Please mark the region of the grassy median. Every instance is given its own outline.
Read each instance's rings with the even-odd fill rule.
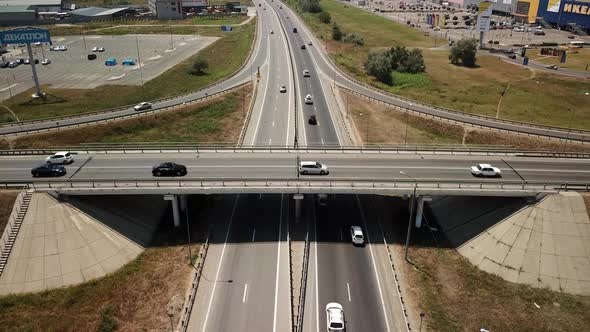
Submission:
[[[355,32],[363,36],[366,43],[361,47],[349,43],[337,42],[331,39],[331,24],[320,23],[318,14],[299,13],[306,23],[322,41],[330,56],[340,68],[362,81],[384,90],[420,101],[465,112],[480,114],[527,122],[566,127],[590,129],[590,109],[586,92],[590,92],[590,88],[585,80],[538,73],[507,63],[496,57],[486,56],[480,52],[475,69],[451,65],[448,60],[448,50],[435,49],[435,39],[418,30],[357,8],[352,5],[334,0],[322,0],[320,3],[324,11],[329,12],[333,20],[347,33]],[[427,72],[419,74],[393,73],[394,86],[389,86],[381,83],[365,73],[364,64],[369,52],[404,44],[409,48],[419,47],[423,50]],[[573,53],[570,60],[578,67],[588,59],[581,54],[581,60]],[[297,0],[288,0],[289,5],[295,9]],[[509,83],[510,86],[500,104],[501,92],[507,89]],[[440,46],[442,41],[438,38],[436,45]]]
[[[172,111],[109,123],[62,130],[46,133],[18,137],[13,140],[13,148],[41,148],[55,146],[70,146],[87,143],[117,143],[170,142],[187,142],[236,143],[244,121],[244,110],[248,109],[251,97],[251,86],[249,85],[222,96],[200,103]]]
[[[95,111],[125,105],[134,104],[142,101],[155,99],[193,91],[224,78],[230,75],[242,65],[247,57],[255,35],[256,21],[252,22],[246,25],[234,28],[234,32],[222,34],[220,39],[198,53],[141,86],[106,85],[91,89],[53,89],[49,86],[43,89],[49,94],[44,103],[40,100],[31,102],[30,97],[32,90],[21,93],[4,103],[17,114],[21,120],[26,120]],[[209,65],[205,75],[191,75],[193,61],[201,57],[206,59]],[[0,122],[13,121],[7,116],[0,116]]]

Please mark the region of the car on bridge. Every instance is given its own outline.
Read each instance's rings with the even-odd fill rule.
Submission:
[[[134,106],[134,110],[137,111],[145,110],[150,109],[152,108],[152,104],[148,102],[143,102]]]
[[[311,174],[320,175],[325,175],[329,174],[329,171],[327,165],[314,161],[301,161],[299,164],[299,170],[300,174],[305,175],[313,175]]]
[[[344,313],[342,305],[338,303],[333,302],[326,305],[326,314],[327,332],[333,332],[344,331],[345,326],[344,325],[345,321],[344,317]]]
[[[178,164],[171,162],[166,162],[153,166],[152,171],[152,176],[183,176],[187,174],[187,169],[185,165]]]
[[[364,244],[364,236],[362,230],[360,226],[351,226],[350,229],[352,244],[355,245],[363,246]]]
[[[46,164],[41,165],[32,169],[31,173],[33,177],[59,177],[65,175],[67,172],[64,166],[53,164],[46,163]]]
[[[53,164],[70,164],[74,162],[74,160],[73,155],[69,152],[65,151],[61,151],[49,156],[45,159],[46,163]]]
[[[477,177],[501,177],[501,171],[499,168],[491,166],[490,164],[477,164],[479,165],[471,166],[471,174]]]

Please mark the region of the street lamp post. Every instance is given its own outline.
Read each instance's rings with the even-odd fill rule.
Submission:
[[[408,252],[410,237],[411,237],[412,221],[413,209],[414,209],[416,193],[417,185],[417,180],[414,178],[410,176],[405,172],[400,170],[400,174],[404,175],[409,178],[415,181],[411,203],[410,212],[408,222],[408,227],[406,239],[405,250],[405,259],[407,262],[408,258]]]
[[[8,77],[4,77],[6,78],[7,85],[9,92],[9,94],[10,98],[14,97],[12,96],[11,87],[9,80],[9,78]]]
[[[187,244],[188,250],[188,256],[189,264],[192,265],[192,261],[191,242],[190,234],[189,217],[188,199],[186,196],[182,199],[186,200],[185,211],[186,220],[187,236],[188,246]]]

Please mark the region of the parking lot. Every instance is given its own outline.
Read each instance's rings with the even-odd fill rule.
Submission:
[[[192,35],[151,35],[144,35],[102,36],[97,35],[56,37],[52,38],[53,46],[67,46],[67,51],[50,51],[50,45],[33,46],[34,57],[40,61],[44,58],[50,59],[51,63],[47,65],[36,65],[41,85],[50,85],[54,88],[91,89],[101,85],[109,84],[122,85],[139,85],[148,81],[181,62],[215,41],[218,37],[207,37]],[[0,101],[33,87],[32,71],[29,65],[20,65],[15,68],[0,68]],[[9,47],[9,52],[3,55],[6,61],[14,61],[21,58],[29,58],[26,47],[19,48],[15,45]],[[109,58],[116,58],[117,64],[113,66],[106,66],[105,61]],[[135,61],[135,65],[125,66],[121,64],[126,58]],[[93,47],[105,47],[105,52],[92,52]],[[97,58],[93,60],[88,60],[88,54],[96,54]]]

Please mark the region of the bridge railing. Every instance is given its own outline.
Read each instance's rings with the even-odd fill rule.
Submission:
[[[49,155],[59,151],[69,151],[75,154],[116,154],[139,153],[206,153],[221,153],[225,152],[236,153],[271,153],[275,152],[294,153],[317,153],[321,154],[336,153],[428,153],[493,155],[494,154],[505,154],[535,157],[572,158],[590,158],[590,153],[564,152],[548,150],[519,150],[509,146],[491,146],[475,145],[471,146],[453,145],[399,145],[391,144],[360,146],[347,146],[311,145],[295,148],[291,146],[263,145],[238,147],[233,143],[211,143],[207,144],[193,143],[172,143],[98,144],[87,144],[76,146],[60,146],[47,148],[29,149],[0,150],[0,156],[29,155]]]
[[[590,182],[576,182],[554,181],[538,182],[513,180],[471,179],[461,180],[439,179],[417,179],[416,181],[402,178],[378,179],[365,180],[348,177],[307,177],[303,178],[291,177],[234,177],[230,178],[216,177],[182,179],[174,178],[146,178],[94,179],[54,179],[29,181],[9,180],[0,180],[0,188],[26,188],[43,191],[60,190],[72,191],[139,190],[155,190],[159,189],[204,191],[218,189],[243,191],[246,189],[250,191],[268,191],[272,189],[291,191],[296,190],[307,193],[316,192],[328,192],[389,191],[406,193],[415,189],[419,192],[431,191],[435,192],[448,191],[484,192],[489,191],[514,192],[547,192],[570,191],[590,191]]]

